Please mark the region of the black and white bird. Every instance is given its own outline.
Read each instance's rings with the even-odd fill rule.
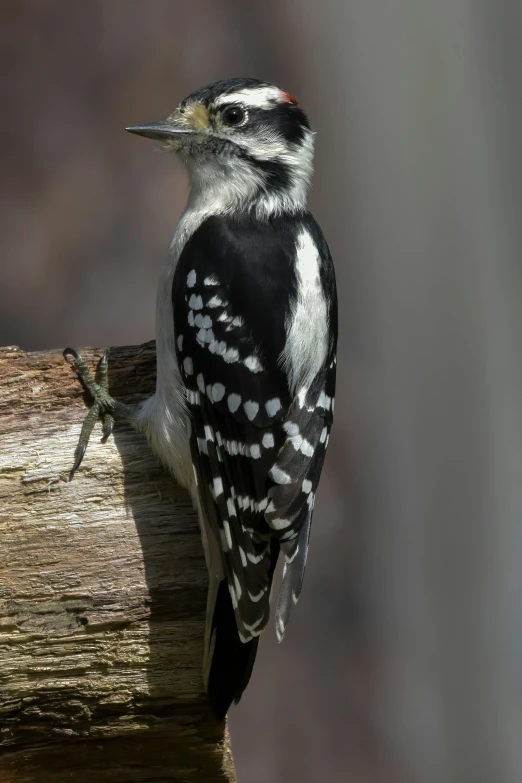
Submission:
[[[291,610],[301,593],[313,510],[333,417],[336,366],[337,304],[334,271],[328,247],[320,229],[307,208],[307,194],[313,170],[314,132],[295,98],[274,85],[251,79],[228,79],[195,91],[164,121],[128,128],[133,133],[159,140],[183,160],[190,179],[190,198],[174,234],[161,275],[157,300],[157,386],[155,395],[130,413],[88,378],[88,384],[100,413],[125,412],[179,481],[189,489],[198,512],[210,581],[203,678],[216,716],[223,719],[232,701],[238,702],[249,681],[260,635],[268,623],[271,587],[278,556],[284,556],[284,570],[275,613],[276,635],[282,640]],[[74,353],[79,374],[86,379],[81,358]],[[90,432],[79,447],[81,461]]]

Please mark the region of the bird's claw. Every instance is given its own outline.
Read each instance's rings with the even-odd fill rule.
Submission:
[[[100,386],[107,394],[109,393],[108,376],[108,350],[105,349],[99,364],[100,382]],[[114,425],[114,417],[108,410],[102,413],[102,419],[103,441],[105,442],[112,433]]]
[[[102,416],[103,441],[105,442],[113,431],[114,419],[112,412],[115,403],[110,396],[108,389],[108,351],[105,350],[99,364],[99,376],[101,382],[97,383],[91,374],[83,358],[75,349],[68,347],[63,352],[64,357],[68,362],[70,357],[80,379],[93,399],[93,403],[84,420],[74,456],[74,463],[70,473],[70,481],[73,477],[75,472],[80,466],[86,451],[89,440],[97,420]]]

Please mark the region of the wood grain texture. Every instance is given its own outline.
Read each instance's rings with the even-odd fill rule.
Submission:
[[[23,782],[99,781],[105,783],[144,781],[234,781],[235,777],[225,726],[215,722],[206,703],[201,673],[207,578],[197,520],[187,495],[158,463],[142,436],[120,422],[106,444],[97,425],[82,466],[71,483],[68,475],[87,404],[74,371],[58,351],[28,354],[16,348],[3,348],[0,357],[0,781]],[[153,392],[155,379],[155,344],[110,350],[109,377],[111,393],[123,402],[136,402]],[[102,351],[84,350],[87,363],[94,368]]]

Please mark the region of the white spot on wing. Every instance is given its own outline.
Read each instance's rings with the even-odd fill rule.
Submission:
[[[296,451],[299,451],[303,442],[303,437],[299,434],[298,434],[289,438],[289,440]]]
[[[200,403],[200,395],[199,391],[194,391],[190,390],[186,390],[187,399],[189,403],[195,405],[199,405]]]
[[[235,348],[228,348],[226,352],[223,354],[223,358],[226,363],[232,363],[238,361],[239,355],[239,351]]]
[[[216,498],[220,496],[223,492],[223,487],[222,478],[218,477],[213,479],[213,487]]]
[[[184,370],[187,375],[192,375],[193,373],[193,362],[191,357],[188,356],[184,358],[183,362],[183,366]]]
[[[219,383],[215,383],[212,387],[212,399],[216,402],[221,401],[225,393],[225,388],[223,384]]]
[[[306,494],[308,494],[312,489],[312,483],[309,479],[304,479],[302,483],[302,491]]]
[[[212,286],[220,284],[219,283],[218,279],[213,275],[209,276],[204,279],[204,285],[208,286]]]
[[[183,336],[181,333],[177,338],[177,345],[178,349],[181,353],[182,350],[183,342]]]
[[[255,555],[249,552],[247,552],[247,557],[249,561],[255,564],[256,564],[262,561],[266,553],[266,551],[258,555]]]
[[[208,446],[207,441],[203,438],[197,438],[198,448],[199,452],[203,454],[208,455]]]
[[[209,315],[204,315],[200,312],[195,316],[194,320],[194,324],[198,327],[205,329],[209,329],[212,325],[212,320]]]
[[[291,520],[284,518],[275,518],[270,520],[270,526],[277,530],[285,529],[291,525]]]
[[[267,414],[271,417],[275,416],[281,408],[281,402],[279,398],[273,398],[265,403],[265,407]]]
[[[198,310],[202,309],[203,305],[202,297],[198,295],[192,294],[189,300],[189,307],[193,309],[194,310]]]
[[[247,400],[243,406],[248,419],[251,421],[255,418],[259,409],[259,405],[256,401]]]
[[[222,355],[226,352],[227,348],[227,344],[223,341],[213,340],[208,347],[210,352],[218,355]]]
[[[283,485],[291,483],[291,479],[290,475],[283,471],[278,465],[274,465],[270,470],[269,475],[275,483]]]
[[[234,456],[241,452],[239,450],[242,444],[237,444],[239,443],[235,440],[226,440],[225,443],[225,447],[228,453]]]
[[[233,393],[228,396],[228,408],[232,413],[236,412],[239,407],[241,403],[241,396],[237,394]]]
[[[307,440],[303,438],[300,448],[301,453],[305,455],[305,456],[312,457],[314,453],[314,448],[312,444]]]
[[[232,547],[232,540],[230,528],[229,523],[227,520],[223,520],[223,527],[226,539],[229,549],[233,548]]]
[[[193,288],[196,282],[196,274],[195,270],[191,270],[188,274],[187,279],[187,287],[189,288]]]
[[[272,433],[265,433],[263,436],[262,443],[263,447],[268,449],[274,447],[274,438]]]
[[[229,551],[229,547],[224,530],[220,529],[219,531],[221,543],[221,547],[223,552],[227,552]]]
[[[226,303],[217,295],[215,295],[208,301],[207,306],[210,308],[215,308],[220,306],[224,306]]]
[[[254,354],[244,359],[243,364],[250,370],[254,373],[261,372],[263,369],[262,365],[258,358]]]
[[[255,459],[259,459],[261,456],[261,450],[259,445],[257,444],[252,444],[250,447],[250,456]]]
[[[218,321],[223,323],[227,323],[231,321],[231,318],[226,311],[223,311],[218,317]]]

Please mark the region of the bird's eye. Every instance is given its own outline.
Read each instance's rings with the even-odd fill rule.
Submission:
[[[241,107],[237,106],[229,106],[223,111],[222,115],[222,119],[225,124],[229,126],[238,126],[244,121],[246,116],[245,112]]]

